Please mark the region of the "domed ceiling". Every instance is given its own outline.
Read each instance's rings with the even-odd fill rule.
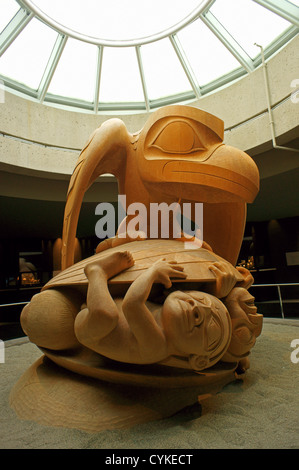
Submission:
[[[0,35],[0,85],[44,103],[93,112],[148,111],[167,104],[189,102],[215,90],[251,72],[261,64],[261,53],[267,59],[299,32],[299,0],[184,0],[145,0],[141,2],[137,0],[55,0],[1,0]]]

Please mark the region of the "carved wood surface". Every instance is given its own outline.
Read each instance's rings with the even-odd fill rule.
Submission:
[[[122,284],[130,284],[146,269],[159,259],[164,258],[168,261],[175,261],[184,267],[184,271],[187,275],[186,279],[177,279],[173,278],[173,283],[180,282],[215,282],[215,275],[208,269],[212,263],[224,260],[214,253],[203,248],[186,248],[184,242],[173,240],[142,240],[128,243],[109,249],[109,253],[120,251],[128,251],[132,253],[135,263],[132,267],[121,273],[109,280],[109,284],[113,285]],[[107,255],[106,251],[81,261],[63,271],[52,279],[44,286],[43,290],[55,287],[70,285],[87,285],[87,279],[84,273],[84,268],[88,262],[101,258]],[[234,269],[235,276],[237,282],[244,279],[237,269]]]
[[[189,106],[165,106],[152,113],[141,131],[133,135],[128,131],[123,121],[114,118],[106,121],[93,133],[80,155],[70,181],[64,215],[62,245],[62,270],[70,266],[74,263],[74,245],[79,215],[84,194],[100,174],[110,173],[116,176],[119,186],[119,194],[127,197],[127,207],[134,202],[142,203],[149,213],[150,203],[196,202],[204,204],[204,239],[218,254],[235,265],[242,241],[246,216],[246,204],[253,201],[259,189],[259,173],[255,162],[245,152],[223,143],[224,133],[224,124],[222,120],[202,110]]]

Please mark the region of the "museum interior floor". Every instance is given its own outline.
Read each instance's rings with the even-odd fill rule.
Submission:
[[[194,402],[173,415],[162,419],[145,419],[133,424],[127,419],[120,419],[109,425],[102,419],[107,411],[95,406],[91,409],[85,406],[88,398],[78,399],[79,388],[83,386],[84,397],[92,396],[91,389],[102,386],[98,381],[88,380],[78,388],[78,375],[62,370],[58,373],[67,374],[70,386],[63,403],[48,402],[41,397],[32,404],[32,398],[29,393],[19,407],[13,407],[10,401],[11,393],[15,386],[42,355],[41,351],[25,337],[5,341],[5,361],[0,366],[0,414],[1,418],[0,437],[0,449],[177,449],[293,449],[299,447],[299,364],[296,360],[296,351],[291,345],[293,340],[299,338],[299,320],[265,318],[263,330],[251,354],[251,366],[244,376],[240,376],[226,386],[217,394],[199,396],[198,390],[194,390]],[[124,394],[121,407],[127,406],[131,393],[138,394],[138,390],[133,392],[127,387],[118,386],[118,393]],[[71,406],[68,418],[60,422],[59,411],[61,406]]]

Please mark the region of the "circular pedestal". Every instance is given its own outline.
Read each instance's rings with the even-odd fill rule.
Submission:
[[[193,374],[177,369],[170,370],[161,375],[161,369],[143,367],[143,372],[138,368],[126,367],[118,370],[110,364],[100,366],[90,363],[88,367],[84,363],[84,370],[90,373],[90,377],[84,376],[65,369],[46,356],[41,356],[23,375],[12,389],[10,397],[10,404],[20,418],[37,422],[44,425],[79,429],[91,432],[98,432],[104,430],[125,428],[142,423],[168,417],[188,406],[198,402],[200,398],[219,392],[226,384],[235,380],[235,372],[233,367],[212,370],[207,374]],[[81,358],[75,358],[57,356],[57,362],[63,360],[68,363],[68,369],[79,369],[88,358],[82,354]]]

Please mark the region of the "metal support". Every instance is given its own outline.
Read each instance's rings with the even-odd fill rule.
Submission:
[[[252,60],[250,57],[238,43],[229,33],[224,27],[210,11],[206,12],[199,17],[217,37],[245,69],[249,73],[254,70],[254,65]]]
[[[53,49],[49,60],[42,78],[39,87],[37,95],[38,99],[43,102],[51,81],[65,46],[67,41],[68,37],[63,35],[58,35],[56,42]]]
[[[283,302],[282,298],[281,291],[280,287],[294,286],[298,287],[299,285],[299,283],[284,283],[280,284],[254,284],[250,287],[252,288],[261,287],[277,287],[279,300],[281,313],[283,319],[285,319],[284,311],[283,306]]]
[[[277,286],[279,298],[280,306],[282,317],[283,319],[284,317],[284,315],[283,306],[281,292],[280,287],[278,284]]]
[[[23,30],[32,19],[34,16],[33,12],[30,13],[23,9],[20,9],[8,24],[5,28],[0,35],[0,58],[3,54],[16,38]]]
[[[264,77],[265,89],[267,104],[269,119],[270,128],[273,148],[276,149],[285,150],[294,152],[298,153],[299,149],[298,149],[287,147],[277,145],[276,140],[275,129],[275,125],[272,110],[271,103],[271,99],[269,83],[268,75],[267,70],[267,63],[265,62],[264,51],[262,46],[256,43],[254,44],[261,49],[261,55],[263,71]]]
[[[6,304],[1,304],[0,307],[6,307],[13,306],[22,305],[26,305],[30,302],[28,301],[24,301],[26,302],[21,302]]]
[[[189,81],[197,99],[199,99],[201,96],[199,84],[198,84],[192,69],[189,63],[182,47],[177,36],[175,35],[170,35],[169,38],[174,49],[182,66],[187,77]]]
[[[255,2],[271,11],[275,13],[297,26],[299,26],[299,7],[290,2],[286,1],[276,0],[254,0]]]
[[[98,111],[99,98],[100,90],[101,75],[102,69],[102,65],[104,48],[102,46],[98,46],[97,68],[96,81],[95,91],[94,98],[94,112],[97,113]]]
[[[192,10],[187,16],[177,23],[157,33],[143,37],[124,40],[114,40],[89,36],[69,28],[59,23],[49,16],[35,4],[35,2],[31,0],[18,0],[24,7],[33,12],[36,17],[40,19],[54,29],[70,37],[92,44],[113,47],[123,47],[136,46],[144,44],[148,44],[167,37],[171,34],[175,33],[194,21],[195,19],[213,3],[213,0],[202,0],[197,7]]]
[[[142,59],[140,51],[140,46],[136,46],[135,48],[138,62],[139,70],[141,78],[142,85],[145,102],[147,112],[148,110],[149,112],[150,108],[147,90],[146,83],[143,66]]]

